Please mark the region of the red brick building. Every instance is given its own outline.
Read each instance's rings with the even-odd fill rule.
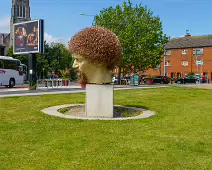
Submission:
[[[204,36],[190,36],[188,33],[185,37],[179,38],[174,38],[172,39],[167,43],[165,47],[166,53],[162,57],[162,61],[159,67],[158,67],[154,69],[150,69],[145,72],[146,74],[150,74],[154,76],[159,75],[166,75],[173,78],[182,77],[191,72],[193,72],[196,74],[200,74],[203,76],[208,76],[212,81],[212,35]]]

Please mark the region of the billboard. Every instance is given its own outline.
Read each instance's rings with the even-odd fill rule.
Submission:
[[[13,49],[13,53],[16,54],[23,54],[40,53],[44,53],[44,20],[35,20],[31,21],[23,22],[15,24],[14,23],[14,28]]]

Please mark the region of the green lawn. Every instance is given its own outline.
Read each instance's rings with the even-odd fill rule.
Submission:
[[[40,110],[47,107],[64,104],[81,103],[85,103],[85,94],[48,95],[28,97],[22,97],[0,98],[0,169],[69,169],[157,169],[208,169],[212,169],[212,91],[200,89],[173,87],[168,88],[130,90],[124,91],[115,91],[115,104],[120,105],[149,108],[157,113],[157,115],[147,119],[120,121],[97,121],[75,120],[53,117],[43,114]]]

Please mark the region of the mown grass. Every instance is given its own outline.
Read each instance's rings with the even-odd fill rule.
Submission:
[[[124,91],[115,91],[115,104],[128,106],[149,108],[157,113],[157,115],[147,119],[123,121],[97,121],[73,120],[53,117],[43,114],[40,110],[52,106],[64,104],[81,103],[85,103],[85,94],[46,95],[42,96],[1,98],[0,103],[0,169],[105,169],[198,169],[212,169],[212,91],[200,89],[191,89],[176,87],[169,88],[132,90]]]

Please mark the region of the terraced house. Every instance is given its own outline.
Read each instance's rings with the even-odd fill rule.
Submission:
[[[150,69],[145,72],[148,74],[155,75],[166,75],[172,78],[184,77],[187,73],[194,72],[195,74],[199,74],[203,76],[208,76],[211,81],[212,79],[212,35],[202,36],[192,36],[188,33],[184,36],[186,37],[178,38],[174,38],[172,39],[166,44],[165,49],[166,52],[162,58],[162,62],[161,62],[160,66],[154,69]]]

